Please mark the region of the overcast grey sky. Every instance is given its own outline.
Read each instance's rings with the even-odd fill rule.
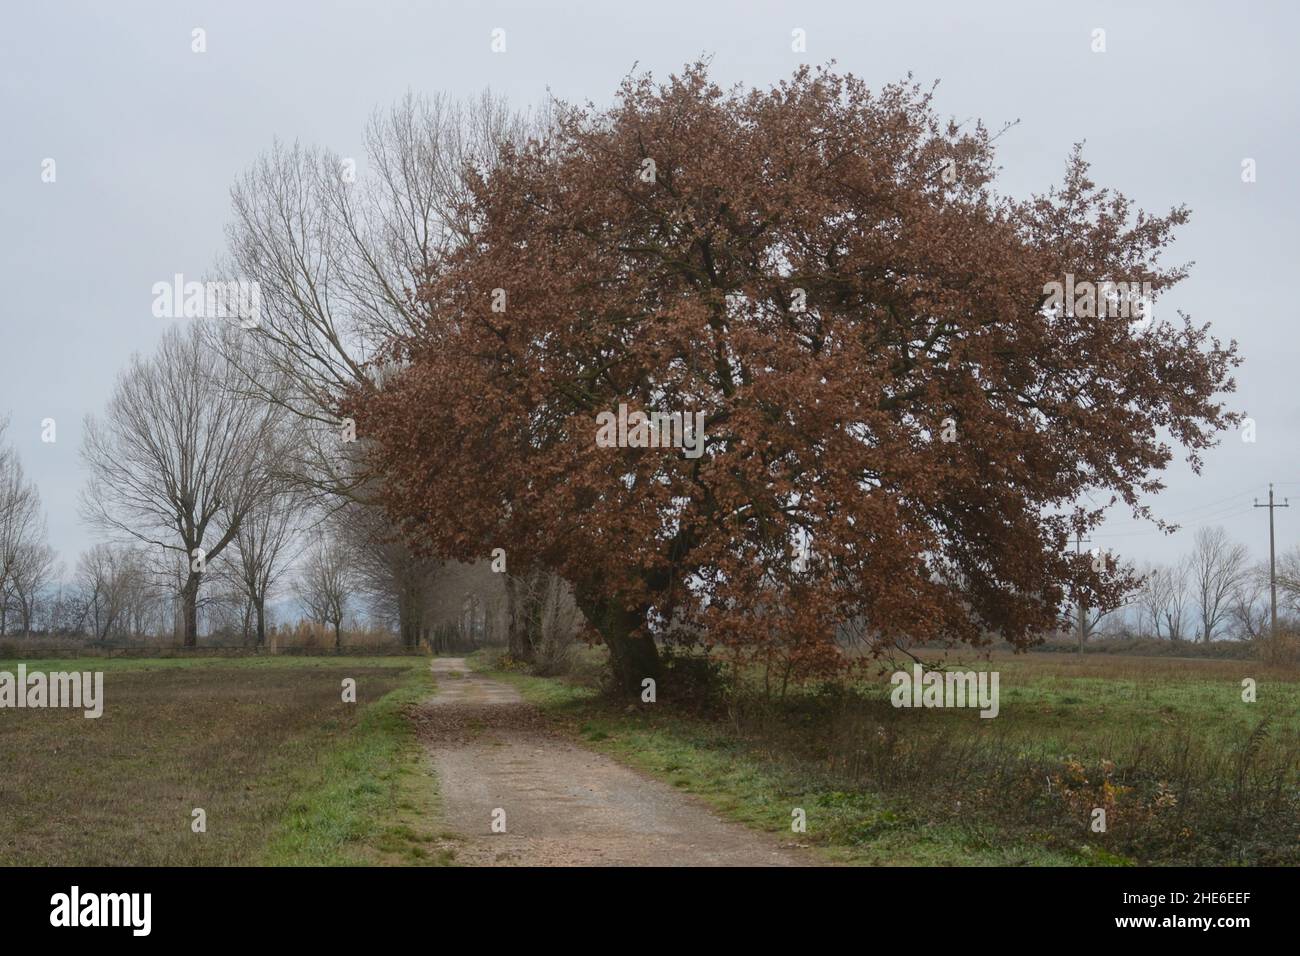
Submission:
[[[201,275],[221,249],[231,182],[276,137],[319,144],[361,159],[361,130],[370,111],[412,90],[472,95],[487,85],[521,107],[547,97],[605,102],[634,64],[661,76],[706,53],[720,82],[770,85],[804,62],[835,61],[876,87],[911,72],[921,81],[939,80],[938,108],[960,119],[980,117],[992,128],[1020,120],[998,143],[1002,191],[1022,196],[1059,182],[1072,143],[1084,140],[1095,178],[1157,213],[1184,202],[1193,212],[1168,261],[1196,260],[1190,279],[1159,303],[1161,309],[1181,308],[1240,342],[1246,360],[1233,403],[1256,419],[1256,443],[1227,434],[1199,477],[1175,467],[1158,511],[1188,526],[1172,539],[1120,517],[1096,541],[1137,560],[1173,558],[1198,524],[1223,523],[1260,558],[1268,553],[1266,513],[1249,507],[1270,479],[1300,500],[1299,348],[1294,278],[1300,269],[1297,168],[1297,5],[1290,3],[971,3],[578,2],[457,4],[426,2],[100,2],[28,4],[4,10],[0,30],[0,412],[48,510],[50,539],[70,567],[92,536],[77,520],[80,426],[86,411],[101,411],[117,372],[133,350],[150,351],[168,321],[151,316],[152,285],[179,273]],[[1299,501],[1278,515],[1279,550],[1300,541]],[[506,53],[490,51],[492,29],[506,30]],[[191,52],[192,29],[206,30],[207,52]],[[1240,180],[1244,158],[1257,161],[1257,183]],[[57,442],[40,441],[44,418],[57,421]],[[791,33],[806,30],[807,53],[791,52]],[[56,160],[56,182],[41,181],[44,159]],[[1105,53],[1093,53],[1093,30],[1105,29]]]

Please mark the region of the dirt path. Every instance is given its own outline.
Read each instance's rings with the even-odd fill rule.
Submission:
[[[522,700],[512,686],[474,673],[458,658],[438,658],[432,663],[440,691],[415,714],[435,764],[448,829],[456,833],[456,862],[471,865],[810,865],[816,861],[805,851],[780,845],[779,838],[721,820],[689,796],[551,732],[539,712]],[[504,810],[506,833],[492,832],[493,813]]]

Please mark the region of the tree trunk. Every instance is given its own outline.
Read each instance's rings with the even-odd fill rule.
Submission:
[[[632,635],[628,629],[615,633],[603,632],[604,641],[609,648],[616,687],[621,691],[630,695],[641,693],[643,679],[652,678],[657,682],[661,676],[661,664],[656,644],[650,635]]]
[[[265,622],[265,596],[263,595],[254,600],[256,619],[256,645],[260,648],[265,646],[266,639]]]
[[[526,638],[530,662],[536,658],[538,648],[542,645],[544,638],[544,615],[546,604],[546,591],[547,579],[541,574],[536,574],[530,578],[529,600],[526,629]]]
[[[182,591],[184,622],[184,647],[191,648],[197,646],[197,599],[201,574],[191,572],[187,578]]]
[[[341,652],[341,621],[334,622],[335,638],[335,649],[336,653]]]
[[[421,597],[418,587],[402,588],[399,594],[398,605],[399,629],[403,643],[408,648],[412,649],[418,647],[423,629],[423,614],[421,604]]]
[[[637,633],[645,621],[645,611],[628,611],[617,599],[610,601],[594,601],[588,596],[575,595],[580,607],[592,625],[600,634],[609,651],[614,686],[620,692],[631,696],[641,693],[644,678],[651,678],[658,682],[662,675],[661,661],[653,637],[645,633]]]
[[[508,651],[511,658],[518,661],[531,662],[534,656],[529,624],[530,616],[530,590],[520,578],[507,575],[505,582],[507,601],[507,623]]]

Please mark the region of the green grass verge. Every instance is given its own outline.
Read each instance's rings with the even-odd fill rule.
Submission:
[[[791,841],[815,848],[827,862],[873,865],[1069,865],[1089,862],[1082,856],[1055,853],[1026,844],[1000,845],[978,828],[924,826],[888,809],[879,797],[870,793],[850,793],[812,786],[800,769],[757,754],[720,724],[663,710],[612,705],[589,686],[558,678],[544,678],[496,668],[491,654],[478,653],[469,658],[470,667],[512,684],[586,746],[696,796],[724,817],[763,831],[787,835]],[[804,811],[806,832],[792,832],[794,810]]]
[[[897,711],[888,705],[888,684],[858,686],[851,699],[808,693],[744,719],[694,713],[664,700],[654,706],[613,702],[596,694],[587,661],[576,679],[541,678],[498,667],[493,656],[478,654],[469,664],[511,684],[585,745],[703,799],[725,817],[814,846],[834,861],[877,865],[1129,865],[1140,863],[1276,861],[1295,851],[1297,827],[1284,810],[1295,801],[1295,744],[1300,686],[1293,675],[1261,675],[1261,703],[1242,704],[1239,680],[1255,671],[1236,662],[1180,665],[1103,661],[1063,667],[1047,655],[995,662],[1002,671],[1002,714],[992,722],[949,711]],[[1108,803],[1112,833],[1091,834],[1087,822],[1100,793]],[[1267,752],[1250,752],[1247,741],[1267,717]],[[1250,772],[1238,798],[1229,791],[1240,768]],[[806,814],[806,833],[791,833],[792,812]],[[1164,779],[1181,801],[1150,797],[1165,791]]]
[[[274,866],[317,865],[449,865],[452,853],[440,843],[437,824],[441,817],[437,783],[426,752],[417,739],[406,710],[428,698],[437,689],[425,661],[421,660],[403,685],[366,709],[346,744],[330,753],[317,775],[321,780],[288,805],[282,825],[257,862]]]

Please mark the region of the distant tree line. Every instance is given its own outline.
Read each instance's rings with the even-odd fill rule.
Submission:
[[[1141,582],[1124,603],[1107,611],[1085,609],[1084,638],[1105,634],[1125,634],[1162,640],[1204,643],[1225,639],[1251,641],[1269,638],[1271,625],[1269,568],[1267,562],[1252,562],[1247,547],[1233,540],[1222,526],[1204,526],[1194,533],[1191,552],[1172,564],[1149,564],[1138,571]],[[1284,633],[1300,633],[1300,545],[1280,553],[1277,564],[1278,629]]]

